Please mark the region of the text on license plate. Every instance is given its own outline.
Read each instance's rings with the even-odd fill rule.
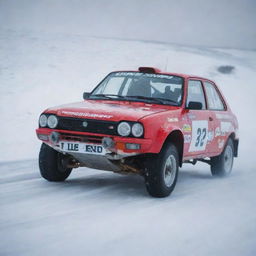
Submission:
[[[105,155],[105,150],[102,145],[93,144],[81,143],[77,143],[61,141],[59,144],[61,150],[67,152],[74,152],[90,154]]]

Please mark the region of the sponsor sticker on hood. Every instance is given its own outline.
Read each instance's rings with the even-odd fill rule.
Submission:
[[[88,113],[84,112],[86,113],[81,112],[65,111],[61,111],[61,114],[72,116],[81,117],[87,117],[100,118],[104,118],[109,119],[113,117],[113,115],[101,114]]]

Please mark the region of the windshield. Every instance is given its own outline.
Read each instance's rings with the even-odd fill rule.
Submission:
[[[158,74],[154,74],[135,72],[114,72],[110,74],[94,89],[89,98],[92,99],[98,98],[109,99],[127,100],[136,101],[142,101],[155,103],[159,104],[180,105],[182,101],[183,81],[182,77],[167,75]]]

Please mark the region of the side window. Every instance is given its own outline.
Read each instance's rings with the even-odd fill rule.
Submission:
[[[189,102],[192,101],[198,102],[202,103],[202,109],[206,109],[205,99],[203,90],[201,81],[195,80],[189,80],[188,85],[188,92],[186,104],[186,107],[188,107]]]
[[[213,110],[223,110],[225,109],[222,101],[214,85],[208,82],[204,82],[205,88],[207,99],[208,105],[208,109]]]

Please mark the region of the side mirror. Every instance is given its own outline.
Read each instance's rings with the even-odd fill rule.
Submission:
[[[84,92],[83,95],[83,99],[88,99],[90,95],[90,93],[86,92]]]
[[[187,108],[190,109],[197,110],[201,110],[202,108],[203,107],[201,102],[191,101],[190,101]]]

